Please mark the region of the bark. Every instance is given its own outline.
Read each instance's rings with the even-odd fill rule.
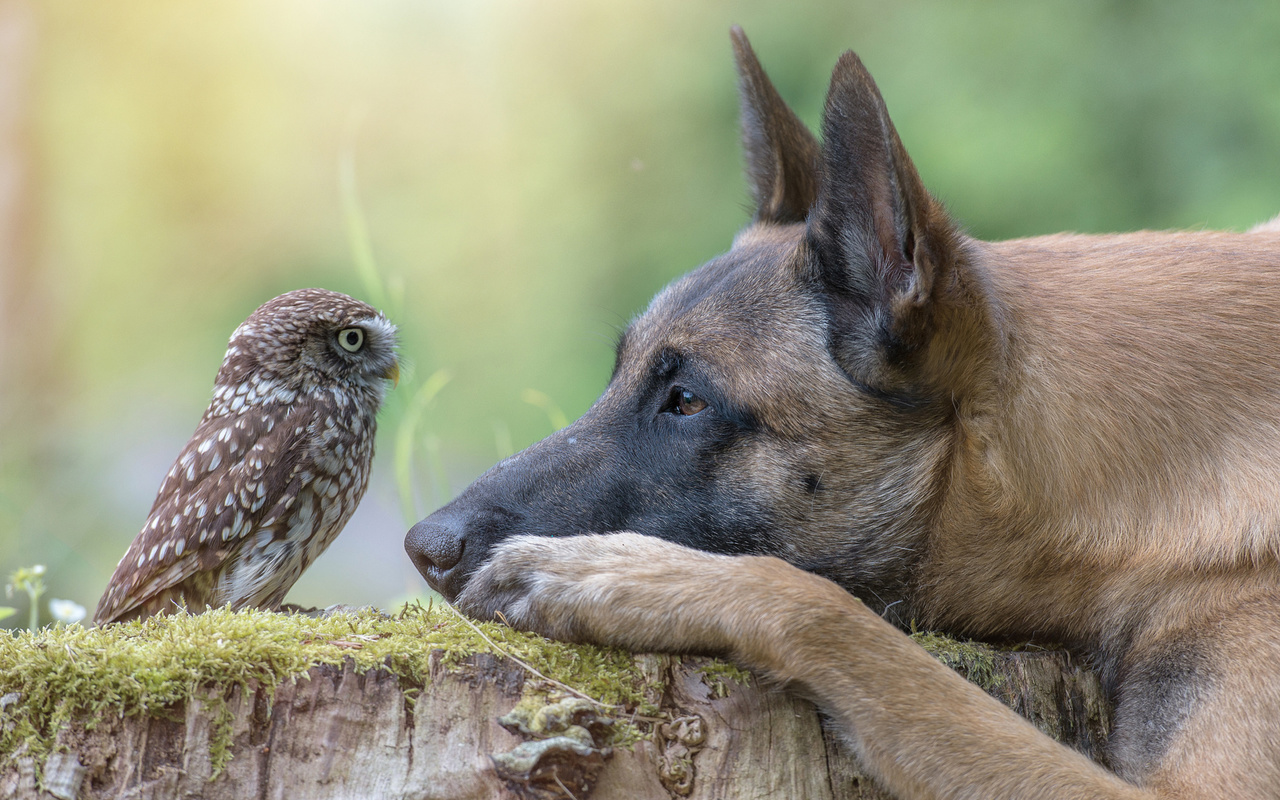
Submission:
[[[810,704],[774,687],[708,680],[701,660],[638,655],[647,674],[666,675],[661,717],[650,721],[648,737],[631,747],[604,747],[610,720],[587,702],[571,699],[533,713],[520,701],[527,675],[517,663],[479,654],[447,670],[433,657],[432,680],[417,692],[386,671],[359,674],[351,667],[314,667],[306,680],[281,685],[275,692],[208,689],[205,699],[172,709],[169,716],[75,721],[59,738],[66,749],[44,764],[44,790],[35,789],[35,766],[28,758],[0,774],[0,795],[21,800],[124,798],[139,800],[198,797],[213,800],[254,798],[405,799],[552,798],[653,800],[764,797],[840,800],[884,798]],[[1110,714],[1096,677],[1059,652],[997,654],[983,684],[1051,736],[1096,758],[1102,755]],[[229,745],[230,759],[214,778],[219,741]]]

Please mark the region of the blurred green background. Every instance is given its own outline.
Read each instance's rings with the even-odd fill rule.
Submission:
[[[736,89],[727,28],[741,23],[783,94],[809,123],[816,125],[832,64],[847,47],[863,55],[927,184],[977,237],[1000,238],[1053,232],[1249,226],[1280,212],[1280,4],[1273,2],[693,2],[674,0],[222,0],[106,3],[0,0],[0,576],[24,564],[46,563],[51,594],[94,606],[117,560],[144,520],[160,479],[201,416],[230,331],[260,303],[288,289],[319,285],[377,301],[354,265],[339,164],[354,165],[358,205],[412,372],[383,413],[375,477],[354,522],[290,593],[293,603],[392,603],[425,589],[401,550],[406,524],[460,490],[497,458],[549,434],[555,415],[527,401],[527,389],[543,393],[571,419],[587,408],[607,381],[615,333],[668,280],[723,250],[749,215],[738,144]],[[396,433],[416,391],[440,368],[452,375],[412,430],[414,509],[403,509],[393,472]]]

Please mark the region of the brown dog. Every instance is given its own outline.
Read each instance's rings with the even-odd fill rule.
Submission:
[[[990,244],[966,238],[922,185],[860,60],[849,52],[835,66],[819,144],[778,97],[740,31],[735,30],[749,175],[758,210],[729,252],[670,285],[625,333],[606,393],[577,423],[498,465],[449,505],[413,528],[405,546],[428,582],[464,609],[558,637],[650,650],[727,654],[810,696],[836,721],[883,786],[903,798],[1276,798],[1280,785],[1280,232],[1063,235]],[[963,636],[1065,643],[1094,658],[1117,705],[1110,773],[1050,739],[926,654],[894,625],[910,620]]]

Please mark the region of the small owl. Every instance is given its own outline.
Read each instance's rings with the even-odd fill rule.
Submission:
[[[302,289],[282,295],[259,307],[232,335],[214,386],[212,402],[161,486],[146,523],[118,565],[94,615],[97,624],[139,618],[184,607],[193,612],[220,606],[278,609],[290,587],[345,526],[365,491],[374,450],[375,418],[389,381],[398,381],[396,327],[372,307],[344,295],[321,289]]]

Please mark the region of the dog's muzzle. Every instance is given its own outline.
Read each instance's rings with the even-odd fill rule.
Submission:
[[[462,589],[466,578],[462,564],[466,546],[466,533],[464,521],[442,509],[424,519],[412,527],[406,536],[405,549],[416,568],[432,588],[451,602]]]

